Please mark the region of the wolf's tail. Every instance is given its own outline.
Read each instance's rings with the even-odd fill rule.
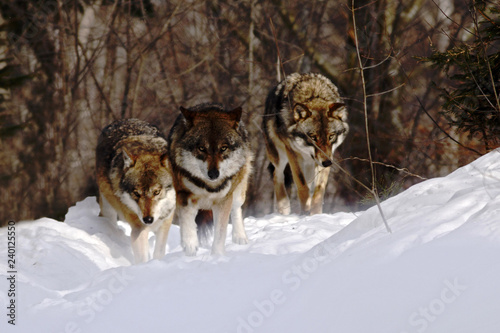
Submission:
[[[214,232],[214,227],[213,214],[211,210],[199,210],[197,215],[195,219],[197,226],[197,232],[199,243],[201,247],[210,247],[213,242]]]

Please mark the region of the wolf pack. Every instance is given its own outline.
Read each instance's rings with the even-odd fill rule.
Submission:
[[[232,243],[248,244],[242,211],[254,158],[249,136],[242,121],[243,108],[228,109],[217,103],[206,103],[187,108],[182,108],[167,137],[155,126],[139,119],[118,120],[105,127],[99,136],[96,151],[96,179],[99,190],[99,202],[101,215],[112,221],[126,221],[131,227],[131,244],[136,264],[149,261],[149,232],[155,233],[154,259],[160,259],[165,255],[168,233],[173,221],[179,224],[183,251],[187,256],[195,256],[200,243],[199,234],[201,225],[211,223],[213,230],[212,255],[224,255],[229,219],[232,225]],[[274,185],[274,205],[277,213],[291,214],[289,194],[291,179],[295,184],[302,214],[322,214],[323,199],[335,151],[344,140],[349,130],[347,119],[348,113],[336,86],[325,76],[315,73],[296,73],[289,75],[268,93],[262,118],[262,127]]]

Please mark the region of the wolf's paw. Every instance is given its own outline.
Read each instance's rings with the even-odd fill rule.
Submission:
[[[304,212],[303,216],[304,215],[311,215],[322,214],[322,207],[318,208],[320,209],[311,209],[310,212]]]
[[[282,215],[290,215],[291,211],[290,209],[290,205],[288,205],[284,207],[278,207],[278,213]]]
[[[224,256],[225,252],[225,248],[222,246],[212,247],[211,255],[217,257]]]
[[[185,255],[190,256],[195,256],[197,252],[198,248],[197,246],[184,246],[184,251]]]
[[[233,235],[232,240],[233,243],[235,244],[244,245],[248,244],[248,239],[246,235]]]
[[[183,248],[185,255],[190,256],[195,256],[197,252],[198,248],[198,245],[196,244],[183,244]]]

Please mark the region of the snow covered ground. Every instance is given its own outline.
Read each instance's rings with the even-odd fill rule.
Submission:
[[[183,256],[179,243],[179,229],[173,226],[169,236],[168,252],[164,259],[131,266],[132,254],[124,226],[113,226],[97,216],[99,209],[94,198],[87,198],[70,209],[63,224],[47,218],[16,224],[15,326],[9,324],[10,287],[7,244],[8,228],[0,229],[0,303],[2,310],[0,332],[218,332],[381,332],[498,333],[500,327],[500,151],[495,151],[445,177],[425,181],[386,201],[382,205],[393,233],[389,234],[384,227],[376,207],[355,214],[345,213],[307,217],[270,215],[262,218],[245,218],[250,245],[233,245],[227,238],[227,256],[220,258],[210,257],[208,249],[201,249],[195,258]]]

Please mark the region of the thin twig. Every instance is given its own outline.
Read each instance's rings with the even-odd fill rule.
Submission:
[[[372,156],[371,151],[371,147],[369,131],[368,113],[367,106],[367,101],[366,84],[364,74],[364,69],[361,56],[358,40],[356,20],[355,10],[355,0],[352,0],[352,9],[351,7],[353,23],[354,40],[359,67],[359,70],[362,83],[363,94],[363,98],[364,116],[365,124],[366,140],[369,159],[372,178],[372,186],[370,191],[374,197],[378,208],[387,231],[390,233],[392,233],[381,207],[380,200],[376,189],[375,182],[376,178],[374,165]]]
[[[362,85],[363,95],[364,119],[365,126],[366,140],[367,147],[370,164],[372,177],[372,191],[376,191],[375,188],[375,178],[376,180],[375,172],[373,164],[373,160],[371,152],[371,146],[369,132],[368,112],[367,107],[367,101],[366,84],[364,74],[364,70],[358,41],[356,21],[355,14],[355,9],[354,4],[355,0],[352,0],[352,12],[353,24],[354,40],[358,62],[361,81]]]
[[[400,168],[393,165],[388,164],[381,162],[373,161],[372,163],[397,170],[397,171],[402,172],[410,176],[418,178],[422,180],[427,180],[427,178],[421,176],[413,173],[411,172],[406,168]],[[343,159],[340,161],[352,160],[356,160],[366,162],[370,162],[369,160],[357,157],[350,157],[348,158]]]
[[[286,74],[283,66],[283,62],[280,53],[280,51],[278,43],[276,31],[274,26],[272,18],[269,18],[270,22],[270,24],[274,39],[276,46],[277,53],[279,65],[279,69],[281,69],[281,73],[283,74],[283,77],[286,77]],[[280,73],[280,72],[278,69],[278,77]]]
[[[405,76],[407,82],[409,82],[412,89],[413,90],[413,94],[419,104],[421,109],[428,117],[440,131],[444,134],[451,140],[463,148],[473,152],[480,156],[484,155],[482,154],[478,151],[472,148],[466,146],[457,140],[453,138],[450,134],[445,131],[426,109],[421,100],[415,91],[415,89],[412,85],[408,75],[405,70],[403,66],[401,66],[403,75]],[[399,61],[397,62],[401,65]]]
[[[365,71],[367,69],[369,69],[375,68],[381,65],[388,60],[392,58],[392,50],[387,57],[378,63],[373,65],[364,67]],[[357,68],[354,68],[354,70],[357,70]]]
[[[462,28],[470,34],[475,36],[474,32],[473,32],[459,24],[446,14],[442,9],[435,1],[436,0],[432,0],[432,1],[434,4],[445,17],[457,26],[457,27]]]
[[[381,92],[367,95],[366,97],[369,98],[383,95],[394,91],[404,86],[407,83],[403,83],[391,89]]]
[[[478,151],[472,148],[468,147],[464,145],[454,138],[441,127],[437,122],[430,114],[425,107],[418,96],[417,97],[416,93],[414,94],[421,108],[424,112],[440,131],[444,133],[449,139],[456,143],[460,146],[481,156],[483,155]]]

